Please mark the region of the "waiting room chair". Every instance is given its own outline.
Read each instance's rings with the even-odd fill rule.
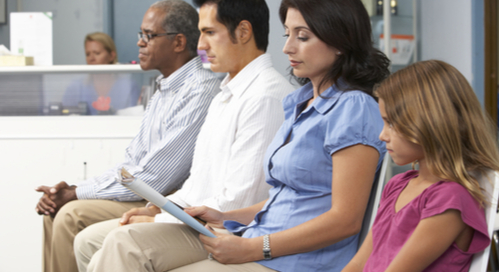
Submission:
[[[486,177],[483,177],[479,180],[481,185],[485,190],[486,194],[491,197],[490,204],[485,207],[486,221],[487,221],[488,229],[491,239],[493,236],[494,232],[498,230],[498,226],[495,230],[495,224],[498,220],[498,216],[497,209],[499,193],[498,192],[499,180],[499,176],[498,172],[491,171]],[[491,243],[483,252],[476,253],[473,257],[469,272],[486,272],[490,258],[490,253]],[[498,263],[492,263],[492,271],[498,271]]]
[[[362,226],[360,233],[358,245],[358,249],[362,244],[372,225],[373,225],[380,202],[382,192],[385,185],[385,181],[388,167],[390,161],[390,157],[388,153],[386,153],[383,160],[382,164],[378,172],[372,187],[369,200],[365,214]]]

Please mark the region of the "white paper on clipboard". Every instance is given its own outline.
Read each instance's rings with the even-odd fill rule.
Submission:
[[[153,189],[148,185],[138,178],[130,177],[125,176],[123,170],[126,174],[130,175],[126,170],[122,169],[122,180],[121,184],[139,195],[153,204],[161,208],[183,222],[199,232],[209,237],[215,238],[216,236],[207,229],[195,219],[158,192]]]

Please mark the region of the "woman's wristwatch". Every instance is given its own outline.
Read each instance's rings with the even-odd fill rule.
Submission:
[[[263,253],[264,259],[268,260],[272,259],[270,245],[269,238],[269,234],[265,234],[263,238]]]

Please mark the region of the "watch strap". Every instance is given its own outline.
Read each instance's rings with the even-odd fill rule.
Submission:
[[[268,260],[272,259],[271,253],[270,244],[269,234],[265,234],[263,238],[263,253],[264,259]]]

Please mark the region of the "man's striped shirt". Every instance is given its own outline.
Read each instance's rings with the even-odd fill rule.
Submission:
[[[213,73],[203,68],[200,58],[196,57],[166,78],[162,76],[157,77],[158,91],[154,94],[148,105],[138,133],[127,148],[124,161],[100,175],[87,180],[80,183],[76,190],[78,199],[104,199],[120,201],[138,201],[143,199],[121,185],[118,181],[120,168],[125,167],[132,175],[139,178],[164,195],[180,187],[189,174],[191,166],[196,138],[205,119],[210,104],[213,98],[219,91],[220,82]]]

